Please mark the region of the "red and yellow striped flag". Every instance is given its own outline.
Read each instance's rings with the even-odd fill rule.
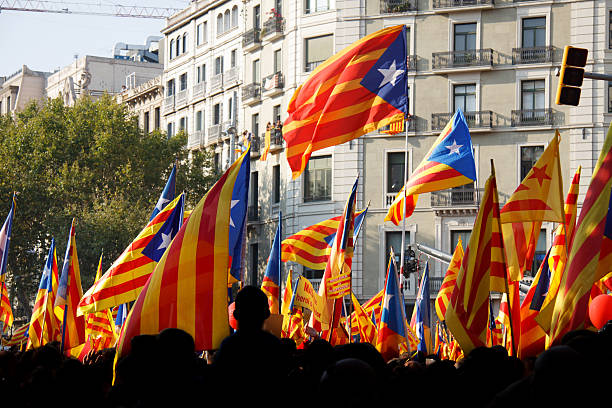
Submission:
[[[99,350],[112,346],[116,340],[116,334],[112,322],[112,317],[110,309],[87,314],[85,319],[86,323],[85,329],[87,337],[90,343],[92,350]],[[98,266],[94,284],[102,277],[102,256],[101,254]]]
[[[179,328],[193,336],[196,350],[209,350],[218,348],[223,338],[229,335],[227,285],[230,256],[229,248],[230,234],[237,233],[238,228],[233,226],[230,215],[234,190],[247,187],[250,172],[249,149],[229,168],[201,200],[181,228],[162,257],[134,304],[122,329],[117,347],[116,360],[129,352],[130,342],[133,336],[144,334],[156,334],[166,328]]]
[[[13,325],[13,321],[14,319],[10,302],[8,295],[6,284],[3,280],[0,284],[2,288],[1,287],[0,304],[0,320],[3,324],[3,330]]]
[[[375,295],[365,303],[362,305],[362,309],[372,318],[373,323],[377,326],[380,321],[382,309],[382,303],[384,295],[384,289],[383,289]],[[359,334],[359,331],[357,317],[354,313],[351,316],[351,336],[355,336]]]
[[[79,302],[79,313],[82,314],[109,309],[115,306],[135,300],[157,264],[154,260],[144,255],[142,251],[154,237],[170,215],[182,196],[179,195],[151,220],[147,225],[117,259],[100,279],[85,294]],[[188,215],[184,214],[185,220]]]
[[[489,295],[491,275],[496,263],[503,265],[503,252],[501,259],[496,259],[497,255],[493,249],[494,232],[495,218],[495,213],[499,211],[495,176],[493,173],[486,182],[484,193],[467,249],[464,254],[463,261],[457,277],[456,285],[451,297],[445,316],[447,326],[461,347],[464,353],[468,353],[473,349],[480,346],[486,346],[486,337],[489,309]]]
[[[392,135],[399,133],[404,131],[404,122],[405,122],[404,118],[401,118],[389,124],[387,129],[382,130],[381,133]]]
[[[260,161],[265,161],[267,158],[270,149],[271,143],[271,132],[270,128],[268,128],[265,133],[264,146],[263,150],[261,154]]]
[[[360,336],[361,342],[370,343],[375,346],[377,337],[377,331],[376,327],[369,316],[359,303],[357,299],[353,293],[351,293],[355,316],[357,322],[357,326],[358,332]],[[351,327],[351,333],[353,330]]]
[[[436,313],[440,321],[444,321],[446,310],[456,283],[456,278],[461,266],[464,254],[461,237],[459,239],[455,249],[448,269],[438,292],[435,302],[434,301]]]
[[[66,251],[61,275],[59,280],[57,296],[55,302],[55,312],[62,323],[62,352],[67,351],[72,348],[84,343],[86,339],[85,334],[85,322],[83,316],[77,315],[77,305],[82,296],[82,290],[74,226],[75,221],[73,218],[71,226],[69,238]]]
[[[545,282],[549,281],[549,272],[548,261],[549,253],[540,266],[540,267],[521,305],[520,311],[521,315],[521,334],[518,354],[519,358],[534,357],[545,349],[546,339],[546,334],[537,323],[535,319],[539,312],[538,308],[532,309],[532,305],[539,303],[537,297],[534,303],[534,298],[541,291],[545,289]],[[538,285],[542,286],[542,290],[538,291]]]
[[[304,84],[299,86],[290,100],[287,111],[289,115],[283,126],[283,136],[287,143],[287,158],[294,180],[303,172],[312,153],[319,150],[346,142],[403,118],[407,111],[406,78],[407,78],[406,31],[404,24],[377,31],[359,40],[337,53],[315,68]]]
[[[2,336],[1,342],[2,346],[9,347],[24,345],[28,339],[28,333],[29,324],[22,325],[18,328],[13,330],[11,337],[7,341]]]
[[[559,340],[563,335],[569,331],[585,327],[587,319],[589,296],[594,283],[604,277],[612,268],[612,213],[610,205],[611,201],[612,177],[612,125],[609,129],[587,191],[571,246],[565,273],[563,274],[553,314],[551,332],[552,344]]]

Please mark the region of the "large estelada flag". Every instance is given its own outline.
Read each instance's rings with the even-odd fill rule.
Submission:
[[[249,148],[230,167],[199,202],[166,251],[138,297],[129,313],[118,340],[116,360],[129,352],[130,342],[134,336],[144,334],[156,334],[166,328],[179,328],[189,333],[194,338],[196,350],[209,350],[218,348],[222,340],[229,334],[227,281],[230,262],[230,235],[237,233],[236,223],[231,219],[232,199],[235,190],[240,189],[249,182],[250,171]]]
[[[84,314],[108,309],[121,304],[135,300],[151,274],[157,263],[142,252],[154,238],[170,216],[182,196],[182,194],[164,207],[146,226],[115,261],[99,280],[85,293],[79,303],[79,313]]]
[[[397,225],[404,217],[404,197],[407,196],[406,216],[410,216],[416,205],[418,194],[446,189],[471,183],[476,180],[476,172],[471,139],[466,120],[462,112],[458,110],[442,131],[427,154],[409,178],[405,185],[396,196],[387,213],[384,221],[390,221]]]
[[[287,159],[295,180],[305,169],[311,154],[318,150],[346,142],[398,120],[403,119],[408,112],[408,102],[406,82],[407,76],[407,60],[406,27],[402,25],[381,29],[357,41],[328,59],[316,68],[302,85],[298,87],[291,99],[287,110],[289,115],[283,126],[283,136],[287,144]]]
[[[331,252],[331,246],[335,238],[341,216],[337,216],[307,227],[282,241],[281,250],[281,258],[283,262],[293,261],[314,270],[324,270]],[[367,207],[366,209],[355,212],[354,231],[354,240],[358,233],[367,213]]]
[[[612,149],[612,124],[609,129],[591,179],[583,204],[572,242],[565,272],[562,277],[552,318],[551,337],[553,343],[560,340],[563,335],[569,331],[585,327],[587,321],[588,305],[591,290],[595,282],[604,277],[612,268]]]

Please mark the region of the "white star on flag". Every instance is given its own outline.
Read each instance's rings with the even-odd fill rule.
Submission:
[[[231,203],[231,208],[232,209],[241,201],[239,200],[232,200]],[[231,217],[231,210],[230,211],[230,223],[229,221],[230,226],[235,228],[235,227],[234,223]]]
[[[160,211],[162,210],[165,204],[166,203],[170,201],[171,200],[164,198],[166,197],[160,197],[160,198],[155,208],[159,210]]]
[[[158,248],[158,250],[162,249],[166,249],[169,245],[171,241],[172,232],[172,228],[168,234],[161,233],[162,241],[162,242]]]
[[[382,68],[377,70],[384,76],[381,83],[380,82],[379,88],[382,88],[385,84],[390,83],[395,86],[397,79],[404,71],[396,68],[396,61],[394,60],[389,68],[387,69]]]
[[[456,140],[453,140],[453,144],[449,146],[446,146],[446,148],[450,150],[449,153],[450,154],[457,153],[455,154],[460,155],[459,149],[464,145],[458,145],[456,142]]]

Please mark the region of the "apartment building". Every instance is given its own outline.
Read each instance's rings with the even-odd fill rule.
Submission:
[[[164,130],[162,127],[162,106],[164,99],[164,91],[162,75],[160,75],[140,85],[122,90],[116,97],[117,102],[126,104],[127,108],[137,117],[140,128],[146,133],[156,130]]]
[[[47,77],[52,74],[49,72],[33,71],[24,64],[21,69],[14,73],[6,77],[0,77],[0,114],[9,114],[23,109],[30,101],[42,99],[45,92],[45,86]]]

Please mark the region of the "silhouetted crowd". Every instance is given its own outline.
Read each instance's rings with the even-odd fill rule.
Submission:
[[[533,358],[522,361],[508,355],[503,347],[477,348],[459,362],[440,360],[434,355],[403,356],[386,362],[371,344],[355,343],[334,347],[324,340],[315,340],[299,351],[292,340],[277,338],[261,329],[269,314],[266,296],[256,287],[246,287],[237,295],[235,314],[240,329],[225,339],[216,353],[196,353],[192,336],[180,329],[166,329],[156,336],[146,335],[134,337],[131,342],[131,352],[117,363],[115,385],[112,385],[114,349],[107,349],[89,354],[84,362],[64,357],[54,342],[32,351],[0,351],[0,397],[4,406],[35,407],[225,407],[229,406],[314,407],[516,407],[610,406],[609,385],[612,375],[612,320],[599,332],[583,330],[571,332],[564,336],[562,343]]]

